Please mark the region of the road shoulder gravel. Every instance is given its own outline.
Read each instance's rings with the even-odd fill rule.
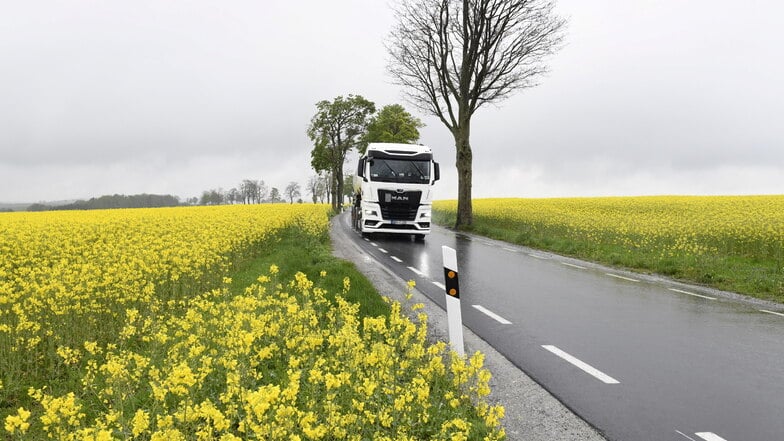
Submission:
[[[492,372],[490,403],[504,405],[506,413],[503,423],[509,440],[543,441],[595,441],[606,440],[594,428],[577,416],[491,346],[468,329],[464,327],[464,342],[467,355],[479,351],[485,354],[485,366]],[[349,235],[355,233],[347,231],[341,223],[344,215],[333,217],[330,233],[334,255],[351,262],[369,279],[381,294],[402,303],[408,288],[405,281],[394,274],[362,250]],[[428,336],[431,341],[448,341],[446,312],[415,288],[413,302],[425,304],[424,311],[428,316]]]

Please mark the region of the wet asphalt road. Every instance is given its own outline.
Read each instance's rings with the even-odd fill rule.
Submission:
[[[350,235],[364,250],[405,280],[414,279],[419,290],[444,308],[443,276],[441,245],[457,249],[464,325],[474,331],[582,418],[602,432],[609,440],[784,441],[784,314],[784,307],[759,306],[728,300],[700,288],[617,271],[524,248],[435,228],[423,244],[404,236],[379,235],[364,241],[358,233]],[[344,215],[338,220],[349,230],[348,216]]]

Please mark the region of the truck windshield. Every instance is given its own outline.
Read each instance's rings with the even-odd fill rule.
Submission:
[[[399,160],[393,159],[383,159],[375,158],[370,161],[370,176],[372,181],[407,183],[428,183],[430,180],[430,161]]]

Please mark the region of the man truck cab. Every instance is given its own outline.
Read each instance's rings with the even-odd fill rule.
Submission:
[[[425,235],[429,234],[431,227],[431,211],[433,196],[433,185],[440,177],[439,164],[433,161],[431,149],[420,145],[385,143],[370,143],[364,156],[359,159],[357,171],[354,181],[354,202],[352,208],[353,227],[366,236],[372,233],[413,234],[418,240],[423,240]]]

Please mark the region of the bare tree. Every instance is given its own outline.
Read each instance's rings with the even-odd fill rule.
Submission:
[[[244,179],[240,185],[239,189],[242,197],[242,201],[246,204],[254,203],[255,198],[256,200],[257,189],[257,185],[255,181],[247,179]]]
[[[242,196],[240,192],[237,188],[232,188],[226,193],[225,198],[226,196],[226,201],[230,204],[234,204],[242,201]]]
[[[314,175],[309,178],[307,186],[307,192],[312,196],[312,200],[315,205],[319,201],[320,196],[323,202],[323,187],[321,183],[321,177],[318,175]]]
[[[397,83],[403,86],[410,102],[424,111],[437,116],[453,135],[456,149],[456,166],[458,173],[458,207],[456,227],[472,225],[472,150],[470,142],[471,117],[478,108],[485,104],[501,101],[517,90],[535,86],[537,78],[548,70],[543,60],[560,48],[566,21],[553,14],[554,0],[401,0],[395,10],[398,22],[391,32],[387,48],[391,58],[388,69]]]
[[[299,198],[301,195],[300,188],[300,184],[294,181],[291,181],[284,190],[285,194],[289,199],[291,204],[293,204],[295,198]]]
[[[255,199],[257,203],[261,203],[267,196],[267,192],[268,192],[266,184],[263,180],[255,181]]]

